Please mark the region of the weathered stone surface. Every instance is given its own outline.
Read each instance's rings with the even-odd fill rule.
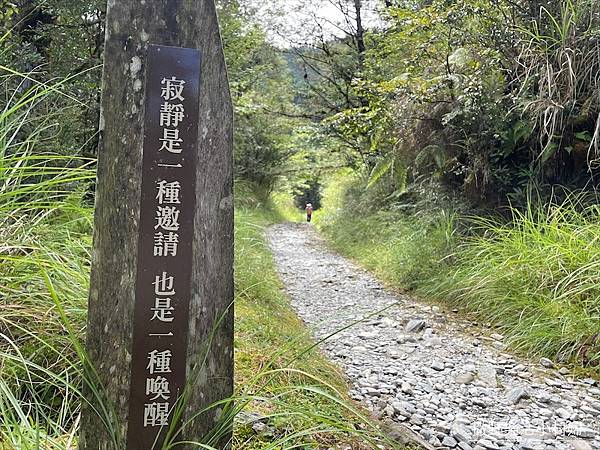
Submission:
[[[465,373],[457,376],[455,379],[456,382],[462,384],[468,384],[472,383],[475,379],[475,376],[471,373]]]
[[[593,450],[593,448],[587,441],[579,440],[574,440],[569,443],[572,450]]]
[[[449,448],[455,448],[458,444],[458,442],[453,438],[449,436],[446,436],[442,441],[442,445]]]

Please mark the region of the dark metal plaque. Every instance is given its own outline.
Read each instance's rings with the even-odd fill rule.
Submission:
[[[191,283],[193,224],[195,209],[199,92],[201,59],[199,51],[194,49],[150,45],[148,49],[146,64],[146,92],[141,199],[132,357],[132,370],[129,405],[127,450],[149,450],[161,448],[168,430],[180,424],[173,424],[173,412],[186,383],[186,359]]]

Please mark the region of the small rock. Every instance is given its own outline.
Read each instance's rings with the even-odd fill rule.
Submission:
[[[431,368],[437,371],[443,371],[445,368],[444,362],[437,360],[431,364]]]
[[[454,426],[451,431],[451,434],[453,438],[460,442],[469,442],[472,440],[471,433],[465,428],[461,426]]]
[[[483,400],[479,399],[472,399],[473,405],[478,406],[482,408],[488,407],[489,406],[487,402]]]
[[[438,437],[437,436],[433,436],[429,441],[430,444],[434,447],[440,447],[442,444]]]
[[[519,445],[520,450],[545,450],[546,447],[544,443],[540,441],[533,439],[529,439],[524,441]]]
[[[550,359],[546,358],[541,358],[540,363],[542,366],[550,369],[554,368],[554,364]]]
[[[600,416],[600,411],[599,411],[594,408],[584,405],[580,407],[580,410],[585,413],[594,416]]]
[[[444,423],[439,423],[434,426],[434,428],[435,430],[442,434],[446,435],[450,433],[451,428]]]
[[[512,389],[507,395],[507,399],[513,404],[518,404],[522,399],[526,399],[529,398],[529,394],[524,388],[519,387]]]
[[[571,412],[569,411],[564,408],[559,408],[555,411],[558,416],[564,419],[568,419],[571,415]]]
[[[568,375],[570,373],[569,369],[566,368],[566,367],[562,367],[559,369],[559,373],[562,375]]]
[[[433,436],[431,430],[426,429],[422,429],[420,432],[421,436],[426,440],[429,441]]]
[[[469,384],[473,382],[475,378],[473,374],[471,373],[465,373],[458,375],[455,379],[455,381],[460,384]]]
[[[478,369],[477,373],[478,377],[486,386],[491,387],[498,387],[497,372],[495,368],[490,366],[485,366]]]
[[[411,384],[407,382],[403,382],[401,386],[401,391],[406,394],[411,394],[413,391]]]
[[[442,346],[443,342],[442,339],[435,337],[433,338],[427,339],[424,344],[426,347],[431,348],[437,348],[441,346]]]
[[[451,448],[455,448],[458,444],[458,442],[453,438],[449,436],[446,436],[442,441],[442,446],[448,447]]]
[[[545,391],[541,391],[536,394],[536,396],[537,400],[542,403],[547,404],[551,402],[552,396],[551,394]]]
[[[497,341],[501,341],[504,340],[504,336],[500,334],[495,333],[490,335],[491,338]]]
[[[235,420],[240,423],[244,425],[251,425],[255,423],[260,422],[266,423],[268,421],[267,417],[258,413],[243,411],[236,415]]]
[[[258,434],[263,434],[268,432],[269,430],[269,426],[262,422],[257,422],[252,425],[252,427],[253,431]]]
[[[407,402],[401,402],[401,404],[400,404],[402,409],[410,414],[414,414],[418,411],[416,409],[411,403]]]
[[[493,347],[497,349],[498,350],[502,351],[506,350],[507,346],[505,343],[498,341],[496,341],[492,343]]]
[[[417,414],[415,414],[410,417],[410,423],[416,425],[423,425],[424,423],[424,418],[421,416]]]
[[[569,442],[570,445],[573,450],[593,450],[593,448],[588,442],[581,440],[574,440]]]
[[[416,333],[419,332],[424,329],[426,325],[426,321],[421,319],[416,319],[409,321],[407,325],[405,327],[405,331],[412,333]]]
[[[377,338],[379,334],[377,331],[364,331],[360,333],[359,332],[358,337],[364,340],[368,340]]]
[[[492,450],[500,450],[500,447],[493,442],[487,439],[482,439],[477,443],[487,449]]]

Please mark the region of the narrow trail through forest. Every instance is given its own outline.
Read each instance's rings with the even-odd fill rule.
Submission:
[[[280,274],[295,310],[319,340],[361,319],[368,318],[330,338],[321,345],[323,352],[343,369],[351,384],[351,397],[362,402],[377,416],[390,418],[408,427],[437,448],[542,450],[559,449],[600,449],[600,387],[592,380],[574,380],[567,371],[521,360],[506,351],[503,337],[493,333],[489,335],[474,324],[440,309],[388,291],[371,275],[346,259],[328,250],[324,241],[312,227],[304,224],[280,224],[270,228],[267,234]]]

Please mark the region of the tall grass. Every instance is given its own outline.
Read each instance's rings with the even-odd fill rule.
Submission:
[[[473,221],[479,232],[464,242],[455,253],[457,268],[443,277],[435,278],[426,284],[425,292],[441,297],[450,302],[463,305],[495,323],[508,333],[515,346],[533,354],[549,356],[563,362],[576,362],[585,366],[598,366],[600,361],[600,209],[597,205],[584,207],[585,199],[572,195],[567,201],[540,206],[530,206],[525,212],[513,208],[510,222],[478,218]]]
[[[45,104],[52,95],[59,95],[63,81],[52,84],[33,83],[33,87],[24,89],[24,80],[34,81],[32,75],[19,74],[2,67],[3,98],[0,108],[0,418],[0,448],[13,449],[54,448],[72,448],[77,426],[83,380],[82,347],[78,346],[85,327],[86,296],[91,242],[91,209],[83,199],[88,186],[94,178],[93,161],[81,158],[61,155],[55,146],[56,116],[48,113]]]
[[[454,241],[453,215],[442,211],[423,217],[409,217],[399,212],[382,211],[366,215],[358,215],[352,211],[339,211],[335,216],[327,215],[317,223],[326,235],[334,248],[359,261],[386,281],[406,289],[415,289],[422,285],[423,281],[434,277],[443,265],[442,260],[452,250]]]
[[[569,138],[573,131],[586,122],[591,122],[589,156],[590,162],[596,163],[600,149],[600,118],[597,112],[600,99],[597,91],[600,56],[597,50],[597,36],[600,23],[595,0],[561,0],[538,6],[538,14],[530,23],[517,28],[519,39],[520,53],[518,57],[519,64],[516,73],[520,88],[519,96],[522,100],[524,110],[533,113],[539,131],[542,150],[538,158],[542,165],[559,150]]]

